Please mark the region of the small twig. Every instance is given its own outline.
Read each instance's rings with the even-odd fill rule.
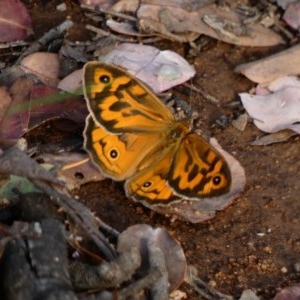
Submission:
[[[118,299],[120,300],[127,299],[127,297],[131,296],[136,294],[142,290],[151,286],[160,278],[161,274],[160,270],[158,269],[152,269],[149,274],[145,276],[139,280],[120,290],[118,294]]]
[[[139,39],[140,42],[141,40],[143,44],[147,44],[156,42],[162,40],[162,37],[157,36],[155,37],[146,38],[142,38],[138,36],[131,36],[128,38],[122,37],[118,35],[113,34],[110,32],[88,24],[84,27],[87,29],[97,34],[98,35],[94,38],[97,39],[103,36],[107,37],[109,36],[116,40],[116,41],[132,43],[135,41],[133,38]]]
[[[97,228],[96,224],[93,222],[90,211],[80,203],[69,197],[60,193],[54,189],[46,183],[40,180],[36,179],[32,181],[35,185],[46,193],[55,204],[63,208],[67,215],[71,218],[73,222],[86,232],[86,233],[94,242],[98,246],[100,251],[101,251],[107,260],[113,260],[116,256],[115,250],[111,247],[104,236]]]
[[[116,37],[116,36],[107,31],[104,30],[99,28],[92,25],[87,24],[85,27],[86,29],[91,31],[95,33],[99,36],[109,36],[111,35],[112,37]]]
[[[207,94],[206,92],[201,89],[195,87],[187,83],[184,83],[183,85],[192,90],[201,94],[205,99],[210,101],[212,103],[218,105],[220,104],[220,100],[211,95]]]
[[[169,277],[168,270],[167,270],[165,257],[161,249],[161,248],[156,245],[156,241],[153,238],[148,241],[147,245],[149,256],[149,262],[150,270],[154,270],[158,269],[160,271],[160,275],[158,280],[154,283],[150,290],[151,295],[151,299],[163,300],[167,300],[169,297],[168,298],[169,290]]]
[[[123,19],[132,21],[137,22],[137,18],[136,18],[132,16],[115,11],[113,9],[98,7],[96,10],[93,6],[81,4],[81,8],[90,10],[91,11],[95,12],[99,12],[121,18]]]
[[[111,37],[117,41],[123,42],[127,42],[131,43],[133,42],[133,38],[132,37],[128,38],[121,37],[117,35],[113,34],[112,33],[96,27],[88,24],[84,27],[87,29],[97,34],[98,35],[94,38],[97,39],[103,37],[103,36],[108,37],[108,36]]]
[[[224,300],[233,300],[233,297],[222,293],[213,288],[208,286],[205,282],[201,280],[198,276],[196,268],[189,266],[187,270],[186,275],[185,281],[192,286],[197,293],[206,299],[211,300],[221,299]]]
[[[97,218],[97,222],[99,223],[99,228],[103,231],[104,231],[109,234],[115,238],[118,238],[119,234],[121,233],[115,229],[104,222],[100,219]]]
[[[90,158],[85,158],[87,159],[82,159],[82,160],[70,163],[69,163],[65,165],[61,168],[61,171],[64,171],[75,168],[90,161]]]
[[[69,265],[69,271],[72,283],[75,288],[81,290],[92,289],[96,289],[101,290],[111,288],[115,288],[119,286],[123,283],[131,279],[133,275],[140,266],[141,264],[141,257],[138,248],[132,248],[127,251],[120,253],[118,257],[114,261],[110,262],[103,262],[100,264],[91,266],[90,264],[86,264],[79,261],[75,261]]]
[[[63,183],[60,181],[51,173],[42,168],[39,164],[17,148],[9,148],[0,157],[0,174],[8,175],[13,174],[25,177],[29,179],[39,188],[45,192],[56,205],[62,207],[71,220],[83,230],[85,231],[88,236],[99,248],[99,249],[107,260],[112,260],[117,256],[115,251],[108,242],[103,234],[98,229],[96,223],[89,210],[83,205],[67,195],[60,193],[50,185],[62,188]]]
[[[34,53],[46,46],[46,44],[53,40],[57,38],[64,32],[71,28],[74,24],[73,21],[69,20],[65,20],[65,21],[58,25],[57,27],[53,28],[43,35],[40,39],[36,41],[25,51],[22,54],[18,59],[17,62],[18,63],[26,56],[30,54]]]
[[[5,49],[10,48],[23,46],[27,46],[29,43],[25,41],[13,41],[15,42],[5,43],[0,43],[0,49]]]
[[[156,36],[154,37],[146,38],[141,40],[143,44],[148,44],[157,42],[163,40],[161,39],[165,39],[164,38],[160,36]]]
[[[224,104],[223,108],[224,107],[229,108],[235,108],[241,106],[241,101],[231,101],[231,102]]]

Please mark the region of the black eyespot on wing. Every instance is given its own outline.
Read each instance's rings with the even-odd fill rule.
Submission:
[[[114,159],[118,158],[118,151],[114,149],[110,150],[110,153],[109,154],[112,159]]]
[[[212,181],[215,186],[218,186],[222,181],[220,176],[216,176],[212,178],[214,179]]]
[[[148,188],[153,184],[149,181],[146,181],[143,185],[143,188]]]
[[[101,83],[106,84],[110,83],[110,77],[107,75],[101,75],[99,78],[99,80]]]

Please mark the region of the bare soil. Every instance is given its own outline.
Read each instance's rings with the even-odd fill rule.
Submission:
[[[242,133],[225,122],[224,128],[219,128],[216,122],[226,116],[225,120],[230,120],[243,111],[241,104],[233,108],[219,108],[193,91],[184,97],[184,89],[175,89],[176,92],[186,99],[201,115],[205,129],[215,136],[224,149],[235,156],[246,170],[247,182],[245,190],[231,206],[206,223],[194,225],[180,220],[173,221],[146,208],[126,198],[121,185],[110,180],[87,184],[80,191],[81,200],[111,226],[121,231],[136,223],[145,223],[155,226],[163,226],[181,242],[189,264],[197,268],[200,278],[223,293],[238,297],[244,289],[252,289],[264,299],[271,299],[279,289],[300,281],[299,266],[300,240],[299,225],[300,201],[299,197],[300,183],[299,179],[300,169],[299,153],[300,143],[299,136],[284,142],[267,146],[251,146],[250,142],[263,134],[250,122]],[[254,85],[244,77],[233,72],[236,65],[263,57],[280,50],[284,47],[261,48],[242,47],[223,43],[207,38],[206,44],[197,56],[189,55],[189,46],[167,41],[160,42],[156,47],[176,51],[185,57],[198,71],[192,82],[193,86],[202,89],[225,104],[240,100],[237,93],[247,91]],[[33,20],[36,39],[61,22],[69,15],[76,24],[69,34],[69,38],[76,40],[88,40],[92,35],[84,29],[86,20],[76,1],[65,1],[68,10],[60,14],[55,8],[61,1],[50,0],[46,1],[25,1]],[[188,293],[188,299],[200,299],[188,284],[184,284],[180,287]]]

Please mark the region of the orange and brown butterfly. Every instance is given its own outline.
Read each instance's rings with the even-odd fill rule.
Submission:
[[[146,85],[120,67],[99,62],[89,62],[84,66],[83,77],[83,87],[85,96],[90,114],[87,119],[84,132],[85,148],[90,155],[94,163],[98,166],[105,176],[117,181],[125,181],[125,187],[126,195],[138,201],[146,201],[151,204],[165,204],[182,199],[195,200],[203,198],[219,196],[228,192],[231,186],[231,174],[228,166],[222,155],[201,137],[192,131],[189,120],[176,121],[172,113]]]

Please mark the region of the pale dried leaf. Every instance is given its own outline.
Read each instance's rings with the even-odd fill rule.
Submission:
[[[133,75],[146,83],[157,93],[159,93],[188,80],[195,75],[195,69],[183,58],[176,53],[168,50],[162,51],[154,47],[142,45],[124,43],[118,46],[106,55],[101,57],[101,61],[118,65],[125,68]]]
[[[11,1],[13,0],[0,0],[0,42],[9,42],[26,39],[31,33],[32,31],[31,23],[31,19],[24,5],[21,1],[17,0]]]
[[[285,12],[283,16],[283,19],[288,25],[294,29],[299,29],[300,25],[300,2],[290,3],[289,5]]]
[[[248,116],[245,112],[244,114],[240,115],[237,119],[232,121],[232,125],[237,129],[240,131],[244,131],[246,127],[248,120]]]
[[[77,92],[81,89],[82,85],[82,69],[78,69],[80,70],[76,70],[64,78],[58,83],[57,87],[62,90],[70,93],[74,93],[77,94]]]
[[[300,296],[300,285],[298,284],[295,285],[290,287],[285,288],[278,293],[276,295],[274,299],[272,300],[299,300]]]
[[[265,135],[259,138],[258,138],[251,143],[251,145],[260,146],[264,146],[276,143],[279,143],[287,140],[291,137],[296,135],[298,134],[291,130],[283,130],[281,131]]]
[[[116,0],[79,0],[77,1],[81,4],[95,6],[100,6],[104,8],[110,8],[118,1]]]
[[[300,88],[298,87],[287,86],[271,94],[265,95],[253,95],[246,93],[239,94],[241,98],[243,105],[248,113],[254,120],[255,125],[261,130],[270,133],[285,129],[290,129],[300,134]]]
[[[293,47],[278,53],[257,61],[240,65],[235,68],[235,72],[241,73],[254,82],[261,83],[267,83],[281,77],[288,75],[296,75],[300,74],[300,44]]]
[[[21,61],[20,65],[22,69],[26,72],[30,74],[31,73],[35,75],[47,86],[56,87],[58,83],[59,67],[60,67],[58,54],[53,53],[41,52],[37,52],[27,56]]]
[[[260,299],[252,290],[248,289],[249,290],[244,290],[240,298],[238,299],[241,300],[258,300]]]
[[[64,181],[66,188],[70,191],[76,188],[80,188],[80,186],[88,182],[105,180],[105,177],[101,173],[98,168],[96,168],[89,158],[87,154],[72,153],[68,153],[64,152],[57,155],[46,153],[41,155],[37,157],[38,160],[42,160],[46,163],[51,165],[55,168],[57,176],[60,180]]]

